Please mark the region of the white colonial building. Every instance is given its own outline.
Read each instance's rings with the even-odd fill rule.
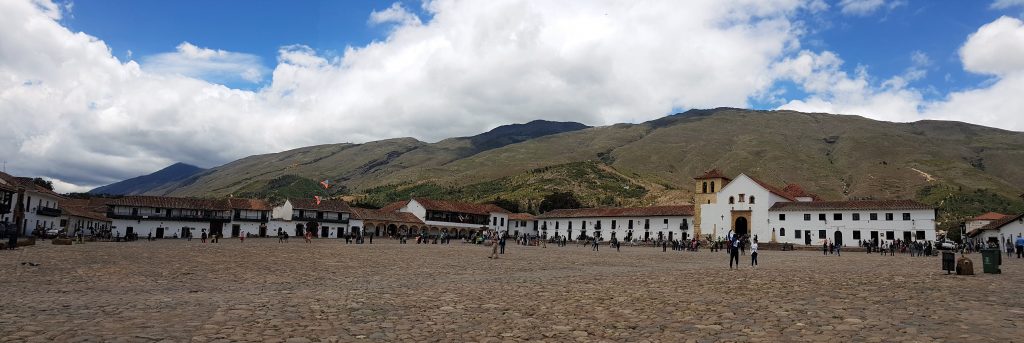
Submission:
[[[1007,241],[1015,242],[1017,238],[1024,236],[1024,214],[1018,215],[1007,215],[980,228],[968,231],[968,235],[970,238],[981,242],[999,244],[1000,247],[1004,247]]]
[[[136,233],[139,237],[169,238],[174,237],[200,237],[203,232],[209,235],[218,235],[222,237],[237,237],[243,232],[251,236],[266,235],[266,224],[269,220],[270,206],[262,200],[246,199],[202,199],[150,196],[128,196],[120,198],[112,199],[107,202],[108,209],[107,216],[112,222],[112,231],[115,236],[125,236]]]
[[[509,216],[509,221],[508,230],[510,235],[515,236],[525,235],[536,236],[540,235],[539,225],[537,219],[534,215],[527,213],[511,213]]]
[[[36,228],[47,230],[60,228],[60,218],[62,214],[58,203],[65,198],[50,190],[34,183],[32,178],[24,177],[16,177],[0,172],[0,182],[7,188],[14,190],[15,194],[11,194],[12,200],[6,204],[7,210],[1,211],[4,221],[13,222],[18,202],[18,191],[24,191],[21,198],[24,209],[24,217],[21,224],[22,235],[30,235]]]
[[[805,244],[819,244],[826,239],[847,246],[856,246],[859,241],[882,240],[935,241],[935,211],[933,207],[911,200],[820,201],[812,194],[806,193],[800,186],[792,184],[780,189],[744,174],[730,180],[715,169],[697,178],[696,210],[697,220],[695,231],[703,237],[723,238],[733,234],[749,236],[762,242]]]
[[[318,202],[314,199],[294,199],[288,199],[282,204],[273,208],[273,219],[270,224],[272,234],[276,234],[278,228],[285,230],[290,235],[303,236],[308,229],[315,237],[336,238],[348,235],[358,234],[358,229],[354,228],[351,222],[353,209],[344,201],[339,199],[323,199]]]
[[[694,205],[661,206],[634,208],[594,208],[553,210],[537,216],[541,238],[566,237],[570,240],[577,240],[595,238],[599,240],[642,241],[671,240],[684,240],[692,238],[691,226],[694,218]]]
[[[500,232],[504,232],[508,230],[510,212],[492,204],[479,204],[419,198],[414,198],[410,200],[396,202],[383,207],[380,211],[410,213],[424,224],[417,226],[409,226],[405,229],[396,225],[390,225],[384,228],[383,232],[388,235],[415,234],[435,235],[446,233],[454,237],[468,237],[488,230]],[[367,230],[372,229],[367,224]]]

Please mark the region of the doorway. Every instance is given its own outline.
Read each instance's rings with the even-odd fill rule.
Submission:
[[[125,236],[131,236],[134,232],[134,228],[132,227],[127,227],[126,230]]]
[[[155,237],[158,238],[163,238],[164,236],[164,230],[166,230],[162,227],[158,227],[156,230],[156,234]]]
[[[231,231],[232,237],[239,237],[241,232],[239,224],[233,224],[232,227]]]
[[[668,240],[670,241],[674,241],[674,232],[670,231],[668,234]]]
[[[842,232],[837,230],[834,234],[834,244],[837,246],[843,246],[843,237]]]
[[[329,237],[329,227],[323,226],[325,227],[321,227],[321,234],[320,236],[325,238]]]
[[[300,237],[304,236],[304,225],[302,224],[296,224],[294,234],[296,237]]]
[[[259,237],[266,237],[267,235],[267,228],[265,224],[259,227]]]
[[[744,217],[738,217],[735,222],[734,230],[736,236],[741,237],[745,236],[749,233],[748,226],[748,220]]]
[[[877,244],[878,242],[878,235],[879,237],[878,231],[871,231],[870,234],[870,239],[871,239],[870,243],[873,244]]]
[[[210,231],[211,235],[217,235],[217,237],[223,237],[223,223],[219,222],[211,222],[210,225]]]
[[[908,231],[907,231],[903,233],[903,241],[906,242],[910,242],[912,239],[912,233]]]
[[[806,230],[805,229],[804,234],[805,245],[811,245],[811,232],[810,230]]]

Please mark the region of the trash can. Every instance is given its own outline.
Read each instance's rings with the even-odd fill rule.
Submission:
[[[947,271],[947,274],[954,272],[956,267],[955,254],[952,252],[942,252],[942,270]]]
[[[1001,264],[1001,251],[997,249],[982,249],[983,269],[984,273],[998,274],[1002,273],[999,267]]]

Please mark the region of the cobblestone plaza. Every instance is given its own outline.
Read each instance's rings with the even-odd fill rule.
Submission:
[[[949,276],[940,269],[940,259],[845,252],[841,257],[806,251],[761,251],[759,268],[749,268],[749,256],[743,256],[744,268],[730,271],[726,253],[667,251],[653,248],[623,247],[620,253],[603,245],[597,253],[586,247],[526,247],[510,244],[500,260],[488,260],[489,248],[454,242],[450,245],[402,245],[382,238],[366,245],[347,245],[341,240],[316,240],[309,245],[296,238],[283,245],[272,239],[227,240],[203,244],[198,239],[121,243],[89,243],[58,247],[47,242],[15,251],[0,251],[0,287],[5,295],[0,305],[0,341],[265,342],[439,341],[444,342],[588,341],[657,342],[931,342],[1006,342],[1020,340],[1024,324],[1024,301],[1019,290],[1024,281],[1024,260],[1005,259],[1001,275],[981,274],[981,255],[972,255],[977,276]]]

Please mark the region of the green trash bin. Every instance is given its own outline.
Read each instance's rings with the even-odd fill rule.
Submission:
[[[984,273],[998,274],[1002,273],[999,267],[1001,264],[1001,251],[997,249],[982,249],[983,269]]]

